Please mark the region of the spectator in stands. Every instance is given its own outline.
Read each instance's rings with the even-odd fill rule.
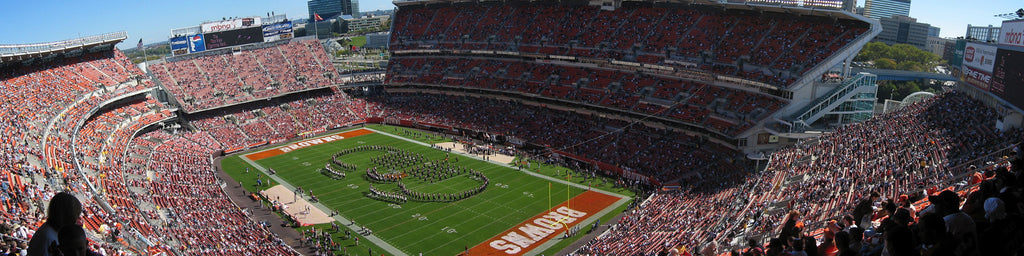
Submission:
[[[941,255],[951,255],[955,246],[955,241],[951,235],[946,231],[946,225],[941,215],[934,213],[925,213],[919,218],[918,231],[917,235],[921,245],[920,254],[924,256]]]
[[[756,239],[748,239],[747,245],[749,246],[747,252],[751,255],[757,256],[761,256],[765,255],[765,250]]]
[[[715,240],[714,238],[710,238],[705,246],[701,252],[701,256],[716,256],[717,254],[718,248],[718,244]]]
[[[841,231],[836,233],[834,239],[836,248],[838,252],[835,256],[846,256],[857,255],[850,250],[850,242],[851,244],[850,234],[845,231]]]
[[[80,216],[82,211],[82,206],[79,200],[73,195],[67,192],[58,192],[51,200],[47,209],[47,219],[45,223],[38,228],[30,241],[28,248],[28,254],[33,256],[46,255],[52,255],[50,248],[58,243],[58,232],[62,227],[74,225]]]
[[[77,225],[68,225],[61,228],[58,235],[59,245],[59,252],[64,256],[77,256],[96,255],[89,250],[89,244],[83,228]]]
[[[858,226],[864,227],[869,226],[871,220],[869,219],[873,210],[873,204],[880,199],[879,193],[875,191],[869,192],[869,196],[861,200],[857,205],[853,212],[853,216],[855,221],[857,222]]]
[[[799,238],[799,235],[797,226],[803,226],[803,224],[799,222],[800,212],[796,210],[791,210],[788,214],[779,237],[783,241],[788,241],[792,238]]]
[[[969,215],[960,210],[960,198],[954,191],[944,190],[939,195],[929,197],[929,200],[935,202],[936,211],[940,216],[944,216],[943,218],[946,224],[947,231],[955,240],[959,242],[955,250],[959,255],[976,255],[977,245],[977,232],[976,225]]]
[[[979,252],[983,255],[1010,255],[1012,246],[1010,241],[1020,241],[1021,236],[1019,229],[1021,224],[1019,215],[1015,216],[1008,216],[1006,212],[1004,200],[996,197],[991,197],[986,200],[984,205],[986,221],[982,223],[978,223],[979,233]]]

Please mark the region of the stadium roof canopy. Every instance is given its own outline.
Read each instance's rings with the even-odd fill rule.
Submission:
[[[82,50],[86,50],[99,47],[110,47],[122,41],[127,39],[127,33],[123,31],[105,34],[66,40],[54,42],[26,44],[0,45],[0,64],[11,62],[43,57],[56,54],[61,54],[73,51]]]

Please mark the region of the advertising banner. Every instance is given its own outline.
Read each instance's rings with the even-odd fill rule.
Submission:
[[[188,38],[188,52],[191,53],[199,52],[204,51],[206,50],[204,37],[201,33],[196,35],[190,36]]]
[[[1024,26],[1024,20],[1017,20],[1013,21],[1004,21],[1000,29],[998,42],[1000,45],[1013,46],[1017,46],[1024,47]]]
[[[278,40],[283,39],[287,39],[292,38],[293,28],[291,21],[287,21],[283,22],[266,25],[262,26],[263,33],[263,37],[265,42],[269,42]]]
[[[207,49],[212,49],[259,42],[263,42],[262,31],[261,27],[250,27],[252,28],[247,28],[204,34]]]
[[[976,43],[972,42],[967,42],[965,48],[962,65],[966,67],[971,67],[976,70],[991,74],[995,60],[995,56],[997,49],[995,46]]]
[[[992,77],[990,73],[985,72],[981,71],[969,66],[964,66],[961,77],[962,80],[976,87],[985,91],[989,91],[989,86]]]
[[[201,25],[201,29],[204,34],[208,34],[213,32],[224,31],[243,28],[262,25],[260,17],[248,17],[250,18],[231,19],[233,20],[220,21],[204,23]]]
[[[188,41],[187,37],[176,37],[169,40],[170,47],[172,54],[176,56],[186,54],[188,53]]]

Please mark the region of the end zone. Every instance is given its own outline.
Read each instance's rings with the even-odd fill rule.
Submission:
[[[536,248],[561,234],[567,226],[575,226],[589,218],[597,216],[599,212],[616,203],[621,198],[594,191],[586,191],[581,194],[525,221],[474,247],[469,249],[469,255],[522,255]]]
[[[242,156],[253,161],[256,161],[283,154],[298,149],[338,140],[374,133],[375,132],[365,129],[358,129],[356,130],[320,137],[301,141],[288,144],[283,146],[277,147],[254,153],[244,155]]]

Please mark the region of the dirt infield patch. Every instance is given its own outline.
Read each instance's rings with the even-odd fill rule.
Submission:
[[[316,224],[329,223],[334,220],[318,208],[312,205],[304,198],[295,196],[294,192],[281,185],[277,185],[266,190],[260,192],[262,195],[271,200],[277,201],[284,206],[284,212],[293,218],[303,226]]]
[[[585,192],[542,213],[535,216],[496,236],[489,239],[483,243],[469,249],[469,255],[523,255],[563,233],[570,227],[577,225],[586,219],[594,216],[602,210],[614,204],[619,198],[614,196],[592,191]]]
[[[306,140],[292,143],[279,147],[245,155],[243,156],[253,161],[256,161],[279,155],[298,149],[334,141],[374,133],[372,130],[361,129],[351,131],[320,137]]]

